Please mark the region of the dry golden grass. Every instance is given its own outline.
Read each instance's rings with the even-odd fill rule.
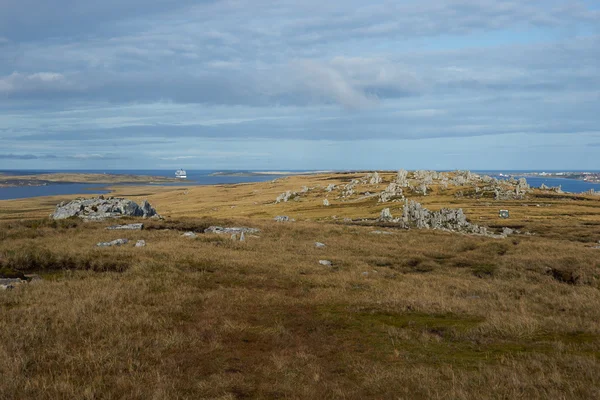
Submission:
[[[402,230],[341,222],[344,218],[375,217],[384,206],[374,198],[344,202],[330,195],[331,207],[322,207],[323,189],[311,191],[298,202],[271,204],[281,191],[347,181],[352,174],[284,178],[274,182],[232,186],[180,188],[148,187],[118,188],[117,194],[140,200],[147,198],[167,220],[147,222],[145,231],[121,232],[103,230],[110,223],[52,222],[46,218],[60,198],[47,198],[0,202],[0,257],[3,268],[42,275],[44,279],[0,294],[0,398],[130,398],[149,399],[322,398],[467,399],[600,398],[600,251],[591,245],[600,238],[600,201],[592,198],[537,198],[538,193],[523,201],[501,202],[454,197],[452,191],[418,199],[429,208],[462,207],[473,221],[485,225],[510,225],[537,235],[518,235],[502,240],[431,231]],[[195,239],[182,238],[181,233],[214,225],[256,226],[262,233],[241,243],[213,234],[201,234]],[[121,237],[147,240],[147,247],[95,248],[95,243]],[[510,208],[513,218],[502,222],[496,217],[499,208]],[[271,217],[284,214],[299,220],[294,223],[274,223]],[[333,260],[333,267],[319,266],[319,259]],[[371,234],[374,229],[391,231],[391,235]],[[316,240],[328,244],[323,250],[314,247]],[[392,203],[392,212],[399,213],[400,204]]]

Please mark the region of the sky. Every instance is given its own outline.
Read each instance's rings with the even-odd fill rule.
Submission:
[[[257,170],[392,169],[600,169],[600,0],[319,0],[0,0],[0,169],[253,169]]]

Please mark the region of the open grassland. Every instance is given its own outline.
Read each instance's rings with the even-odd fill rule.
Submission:
[[[594,249],[600,239],[600,198],[532,192],[526,200],[497,202],[492,199],[454,196],[462,189],[436,190],[426,197],[409,195],[431,209],[462,207],[472,222],[498,229],[506,225],[530,233],[495,239],[437,231],[402,230],[358,218],[375,218],[385,206],[400,215],[401,203],[377,204],[377,199],[360,193],[345,202],[329,193],[330,207],[322,206],[326,184],[348,182],[353,174],[296,176],[265,183],[210,187],[120,187],[115,194],[137,200],[149,199],[166,220],[147,221],[144,231],[105,231],[112,222],[87,223],[77,220],[51,221],[46,217],[63,197],[0,201],[0,257],[4,273],[38,273],[45,279],[0,292],[0,398],[191,398],[298,398],[491,399],[600,398],[600,249]],[[199,233],[210,225],[257,227],[262,231],[240,243],[226,236]],[[95,243],[120,238],[145,239],[147,247],[95,248]],[[273,205],[276,196],[286,190],[300,191],[301,186],[315,187],[296,201]],[[287,214],[298,222],[277,224],[272,217]],[[499,208],[511,210],[511,219],[498,220]],[[180,236],[186,230],[199,232],[195,240]],[[360,189],[373,192],[386,186],[382,184]],[[326,243],[326,248],[315,248],[315,241]],[[317,263],[331,259],[332,268]],[[373,234],[373,230],[388,231],[389,235]]]

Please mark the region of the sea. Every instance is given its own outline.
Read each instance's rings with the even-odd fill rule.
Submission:
[[[269,181],[286,175],[284,171],[279,174],[259,174],[265,171],[246,171],[238,170],[234,171],[212,170],[187,170],[187,179],[180,182],[157,184],[163,186],[185,186],[231,184]],[[5,200],[55,195],[92,194],[108,194],[107,186],[129,185],[127,184],[90,184],[68,183],[51,183],[43,186],[27,186],[0,188],[0,200]],[[537,171],[472,171],[475,173],[488,175],[501,178],[500,174],[518,177],[525,176],[529,184],[533,187],[538,187],[544,184],[548,186],[561,186],[564,192],[579,193],[593,189],[600,192],[600,184],[596,184],[577,180],[561,178],[535,177],[525,175]],[[100,173],[174,177],[174,170],[27,170],[0,170],[0,173],[8,175],[35,175],[47,173]],[[307,172],[315,172],[313,171],[285,171],[290,173]],[[136,185],[156,185],[154,184],[142,184],[136,183]]]

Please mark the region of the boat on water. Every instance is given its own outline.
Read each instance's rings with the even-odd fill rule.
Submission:
[[[187,174],[185,170],[181,169],[178,169],[175,173],[176,178],[185,179],[187,178]]]

